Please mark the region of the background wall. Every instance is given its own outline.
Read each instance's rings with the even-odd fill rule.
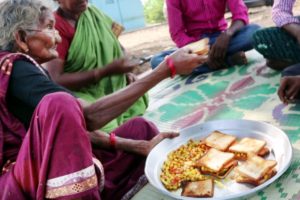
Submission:
[[[145,27],[145,21],[143,4],[142,4],[141,0],[90,0],[89,2],[97,7],[108,15],[117,22],[121,24],[125,27],[125,31],[129,31],[134,30]]]

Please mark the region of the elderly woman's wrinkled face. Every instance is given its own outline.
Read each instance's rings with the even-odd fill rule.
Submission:
[[[27,54],[34,58],[37,62],[42,63],[46,62],[55,58],[58,57],[58,53],[56,49],[57,44],[61,39],[59,35],[57,30],[54,28],[55,22],[55,21],[54,17],[50,10],[46,10],[44,14],[42,19],[40,19],[40,23],[37,28],[38,29],[30,30],[26,30],[33,33],[26,36],[26,40],[25,40],[28,47],[28,51]]]
[[[71,13],[76,14],[74,15],[80,14],[87,9],[88,4],[88,0],[58,0],[59,5],[62,9]]]

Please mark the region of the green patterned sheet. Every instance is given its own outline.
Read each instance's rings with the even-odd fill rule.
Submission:
[[[277,94],[280,78],[280,73],[266,67],[264,58],[254,50],[247,53],[249,64],[246,66],[238,66],[208,74],[196,76],[190,76],[184,77],[178,76],[173,79],[169,79],[162,82],[150,91],[150,105],[145,115],[146,118],[152,121],[159,127],[161,131],[179,131],[183,128],[205,122],[210,120],[225,119],[246,119],[264,121],[272,124],[280,128],[286,132],[293,146],[293,161],[288,171],[275,182],[265,189],[248,199],[259,200],[300,199],[300,105],[293,104],[285,105],[280,102]],[[154,200],[158,199],[163,200],[173,199],[162,194],[148,183],[133,199]]]

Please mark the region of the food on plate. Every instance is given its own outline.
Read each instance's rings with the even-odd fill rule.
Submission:
[[[253,153],[260,156],[264,156],[268,154],[269,153],[269,149],[266,146],[266,141],[261,140],[252,138],[245,137],[247,138],[244,138],[237,143],[229,147],[229,152],[231,152],[235,154],[236,159],[243,160],[247,160],[247,154],[249,153]]]
[[[213,131],[206,137],[199,140],[189,140],[187,144],[183,145],[169,153],[167,159],[163,164],[160,179],[167,190],[172,191],[182,189],[181,194],[182,196],[199,198],[204,197],[213,197],[214,193],[214,184],[221,185],[227,181],[225,180],[235,181],[231,178],[234,178],[236,182],[250,184],[257,186],[265,182],[277,173],[275,167],[278,163],[273,160],[266,160],[261,157],[269,153],[270,150],[266,147],[266,141],[248,137],[240,138],[218,131]],[[229,177],[226,176],[230,173]]]
[[[259,156],[253,154],[249,154],[248,157],[247,161],[244,162],[235,169],[236,171],[236,181],[240,183],[248,183],[257,186],[263,183],[272,177],[277,173],[275,167],[277,164],[277,162],[273,160],[266,160],[262,158]]]
[[[199,55],[207,55],[209,51],[209,40],[208,38],[204,38],[200,40],[189,44],[184,47],[191,49],[193,53],[195,53]]]
[[[168,190],[174,190],[178,189],[183,181],[194,181],[203,180],[204,176],[200,172],[198,169],[194,168],[194,164],[196,160],[197,160],[204,154],[204,150],[200,146],[200,142],[191,140],[185,145],[183,145],[169,154],[167,159],[164,163],[162,167],[162,172],[160,176],[160,179],[164,185]]]
[[[214,192],[214,180],[210,178],[211,179],[202,180],[194,182],[187,182],[183,184],[183,189],[181,194],[182,196],[191,197],[212,197]]]
[[[199,168],[202,173],[204,174],[208,174],[214,176],[218,178],[225,178],[228,174],[238,163],[234,158],[234,154],[233,153],[223,152],[213,148],[210,148],[207,153],[196,162],[195,167]]]
[[[231,145],[236,141],[236,137],[231,135],[226,134],[219,131],[213,131],[209,136],[204,139],[204,145],[208,146],[208,148],[213,148],[217,149],[221,151],[226,151],[229,147]]]

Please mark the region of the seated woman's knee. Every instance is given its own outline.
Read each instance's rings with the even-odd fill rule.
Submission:
[[[43,98],[41,102],[48,102],[46,103],[54,109],[55,108],[56,108],[64,110],[68,108],[72,108],[72,106],[66,106],[69,105],[77,104],[79,105],[75,97],[65,92],[54,92],[56,93],[51,93],[43,97]]]

